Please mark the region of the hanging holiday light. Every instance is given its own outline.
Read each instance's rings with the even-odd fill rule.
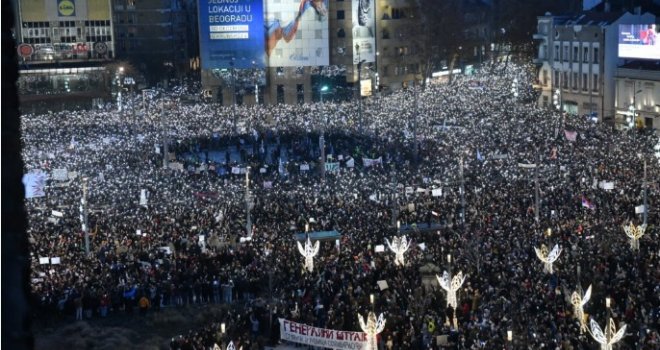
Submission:
[[[557,244],[553,247],[552,251],[548,252],[548,247],[542,244],[541,249],[535,247],[534,249],[538,258],[544,263],[544,270],[548,273],[553,273],[553,264],[558,258],[561,253],[562,249]]]
[[[316,241],[313,246],[310,239],[308,235],[306,243],[304,249],[300,242],[297,242],[297,246],[300,253],[305,259],[305,267],[309,272],[313,272],[314,264],[313,258],[318,254],[320,247],[320,241]]]
[[[624,224],[623,228],[626,235],[632,240],[630,240],[631,250],[639,250],[639,240],[645,233],[647,226],[646,224],[635,226],[631,221],[630,224],[626,226]]]
[[[408,241],[406,236],[398,237],[394,236],[391,243],[386,237],[386,242],[390,250],[395,253],[395,265],[405,266],[404,253],[410,248],[411,241]]]
[[[374,312],[370,311],[367,316],[366,324],[362,316],[358,314],[358,318],[360,326],[363,332],[367,334],[368,342],[367,349],[372,350],[377,350],[377,340],[376,336],[383,331],[386,321],[381,313],[377,320]]]
[[[585,315],[583,307],[589,300],[591,295],[592,287],[591,284],[583,296],[579,296],[581,295],[574,291],[571,297],[571,302],[574,308],[575,316],[580,322],[580,332],[583,333],[587,328]]]

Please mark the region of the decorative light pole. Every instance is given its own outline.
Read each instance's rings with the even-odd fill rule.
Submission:
[[[325,166],[326,159],[325,150],[325,136],[326,123],[322,122],[321,128],[321,134],[319,138],[319,145],[321,156],[320,167],[322,179],[325,180],[325,175],[326,171]],[[322,111],[321,121],[325,121],[326,120],[324,115],[325,113],[323,101],[323,94],[329,90],[329,86],[323,85],[319,91],[320,96],[320,100]]]
[[[370,311],[367,316],[366,324],[362,316],[358,314],[358,318],[360,325],[361,329],[366,333],[368,338],[368,342],[367,349],[372,350],[377,350],[377,335],[382,332],[385,326],[386,320],[381,312],[377,320],[374,312]]]
[[[408,241],[406,236],[398,237],[394,236],[391,243],[386,237],[385,239],[388,246],[390,250],[396,254],[395,259],[395,265],[405,266],[404,254],[409,248],[412,241]]]
[[[234,341],[230,341],[227,347],[227,350],[235,350],[235,346],[233,342]]]
[[[551,274],[553,273],[553,264],[558,258],[561,253],[562,249],[557,244],[553,247],[552,251],[548,252],[548,247],[542,244],[541,249],[535,247],[534,249],[538,258],[544,263],[544,271]]]
[[[583,307],[589,301],[591,294],[592,286],[590,285],[584,295],[585,296],[581,296],[577,291],[572,294],[571,298],[571,302],[574,308],[575,316],[580,322],[580,333],[582,334],[587,328],[585,316]]]
[[[318,254],[320,247],[320,241],[316,241],[313,245],[308,235],[306,243],[304,249],[300,242],[296,241],[299,253],[305,258],[305,267],[310,273],[313,272],[314,264],[313,258]]]
[[[590,334],[597,342],[601,344],[601,350],[612,350],[614,344],[618,342],[624,337],[626,328],[627,326],[625,325],[617,331],[616,326],[613,319],[609,317],[610,309],[610,298],[606,298],[606,306],[608,310],[608,320],[606,324],[604,333],[596,321],[592,319],[590,321]]]
[[[245,187],[245,193],[246,215],[246,233],[248,238],[251,238],[252,234],[252,226],[251,211],[254,205],[254,199],[251,193],[250,188],[250,183],[249,174],[251,168],[248,166],[246,170]]]
[[[445,271],[442,277],[435,275],[440,285],[447,293],[447,307],[452,307],[454,312],[453,316],[453,320],[454,328],[458,329],[458,324],[456,314],[456,310],[458,302],[457,297],[457,292],[463,284],[466,278],[460,270],[458,274],[452,277],[451,272],[451,256],[449,253],[447,256],[449,267],[449,272]]]
[[[82,196],[80,202],[81,203],[79,208],[80,212],[80,216],[81,226],[84,236],[85,246],[85,252],[88,257],[90,253],[90,242],[88,222],[88,208],[89,210],[88,201],[88,178],[83,176],[82,191]]]

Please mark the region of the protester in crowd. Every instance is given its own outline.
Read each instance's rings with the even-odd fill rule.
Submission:
[[[107,109],[25,116],[23,127],[25,171],[49,173],[45,196],[27,199],[32,257],[32,291],[39,303],[38,313],[82,316],[82,307],[108,314],[127,313],[144,303],[166,307],[223,302],[252,308],[248,313],[228,314],[212,324],[172,340],[172,349],[204,349],[233,340],[237,348],[260,347],[260,335],[270,334],[275,343],[279,317],[323,328],[360,331],[356,316],[370,311],[369,294],[375,294],[374,309],[388,319],[380,343],[394,349],[437,348],[437,335],[464,349],[503,348],[510,328],[521,349],[587,348],[595,343],[587,334],[581,334],[570,303],[571,292],[593,285],[593,295],[584,310],[603,326],[606,318],[605,297],[612,297],[612,318],[628,327],[621,349],[653,349],[658,343],[658,241],[651,238],[657,226],[660,170],[652,152],[659,139],[649,132],[619,132],[586,116],[574,116],[536,107],[534,91],[522,87],[516,99],[511,92],[512,81],[531,82],[532,69],[510,63],[476,75],[456,77],[450,84],[418,87],[365,101],[361,120],[356,102],[245,107],[229,108],[203,104],[187,105],[175,103],[179,92],[162,93],[142,109],[140,99],[123,112]],[[338,242],[322,242],[311,273],[305,270],[293,236],[308,227],[310,232],[336,230],[341,235]],[[636,210],[643,202],[641,173],[647,164],[648,229],[637,253],[632,253],[621,225],[642,222]],[[452,325],[453,313],[434,276],[448,270],[468,275],[458,294],[457,328]],[[394,265],[394,253],[375,253],[375,247],[400,234],[413,241],[402,266]],[[543,245],[564,248],[551,274],[545,273],[532,248]],[[83,177],[87,179],[87,222],[91,251],[87,256],[80,216]],[[327,170],[322,181],[319,141],[323,129]],[[229,327],[225,335],[217,335],[220,321]],[[245,183],[249,184],[252,205],[246,203]],[[169,154],[164,155],[163,135],[167,135]],[[251,207],[249,234],[245,207]],[[148,107],[163,102],[165,112]],[[388,289],[379,288],[377,281],[387,281]],[[63,179],[53,176],[66,168]]]

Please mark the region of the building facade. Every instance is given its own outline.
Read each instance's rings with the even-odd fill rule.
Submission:
[[[656,18],[651,14],[638,15],[629,13],[597,12],[584,12],[573,16],[554,16],[550,14],[538,17],[538,27],[533,39],[539,40],[538,53],[535,61],[539,67],[538,83],[541,93],[538,102],[539,106],[560,109],[566,113],[583,115],[588,114],[601,120],[615,125],[615,76],[617,68],[624,61],[618,57],[618,24],[653,24]]]
[[[116,53],[119,60],[128,61],[153,82],[162,78],[179,78],[191,70],[191,62],[198,54],[196,1],[182,0],[111,0],[114,13],[113,20],[116,36]]]
[[[634,61],[626,64],[618,68],[616,72],[615,82],[616,98],[615,103],[617,127],[623,129],[633,127],[633,115],[636,127],[654,129],[657,133],[660,128],[660,62],[656,61]]]
[[[284,67],[268,66],[259,72],[254,69],[201,69],[202,85],[209,95],[226,105],[236,102],[249,104],[260,103],[272,104],[283,103],[292,104],[324,100],[345,100],[361,96],[396,90],[423,80],[421,67],[423,56],[418,54],[420,50],[406,28],[415,22],[410,0],[327,0],[328,37],[326,43],[329,57],[327,66],[288,66]],[[253,78],[260,75],[263,79]]]
[[[109,97],[109,83],[110,78],[105,66],[113,60],[116,54],[111,7],[109,0],[59,0],[55,1],[37,0],[14,0],[16,27],[14,31],[19,57],[20,76],[18,83],[20,97],[24,107],[29,110],[32,103],[43,103],[56,100],[63,105],[69,100],[86,105],[91,101]]]

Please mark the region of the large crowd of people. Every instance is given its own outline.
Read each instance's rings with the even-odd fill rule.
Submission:
[[[329,329],[361,331],[356,316],[374,309],[387,320],[378,345],[386,349],[438,348],[436,336],[447,335],[447,341],[460,349],[493,349],[505,347],[507,330],[512,330],[515,349],[595,349],[597,344],[586,332],[581,332],[570,301],[571,292],[592,286],[594,292],[584,311],[603,326],[607,316],[605,297],[612,298],[611,316],[619,326],[628,325],[620,349],[657,349],[659,345],[660,288],[657,233],[660,168],[652,152],[658,137],[647,131],[617,131],[586,116],[575,116],[536,106],[529,67],[509,64],[487,72],[453,78],[451,83],[426,85],[366,100],[359,114],[357,102],[222,107],[214,104],[177,104],[177,92],[127,102],[121,113],[114,108],[23,116],[24,157],[26,172],[42,171],[51,175],[43,197],[27,199],[32,260],[32,292],[40,319],[105,317],[114,313],[147,313],[165,307],[212,303],[243,304],[208,326],[172,338],[171,349],[208,349],[231,341],[241,349],[259,348],[278,341],[278,317]],[[322,243],[313,272],[306,272],[293,235],[306,231],[337,231],[342,238]],[[453,313],[434,277],[447,270],[468,275],[458,295],[457,328],[451,322]],[[632,251],[621,225],[641,222],[644,163],[647,178],[648,228],[637,253]],[[375,247],[400,234],[413,241],[404,266],[396,266],[393,252],[375,252]],[[561,245],[562,249],[552,273],[545,273],[533,247]],[[86,254],[80,202],[83,197],[91,250]],[[516,78],[520,87],[516,97],[510,92]],[[54,176],[66,168],[66,179]],[[386,281],[388,287],[382,290],[377,281]],[[318,146],[323,135],[325,150]]]

